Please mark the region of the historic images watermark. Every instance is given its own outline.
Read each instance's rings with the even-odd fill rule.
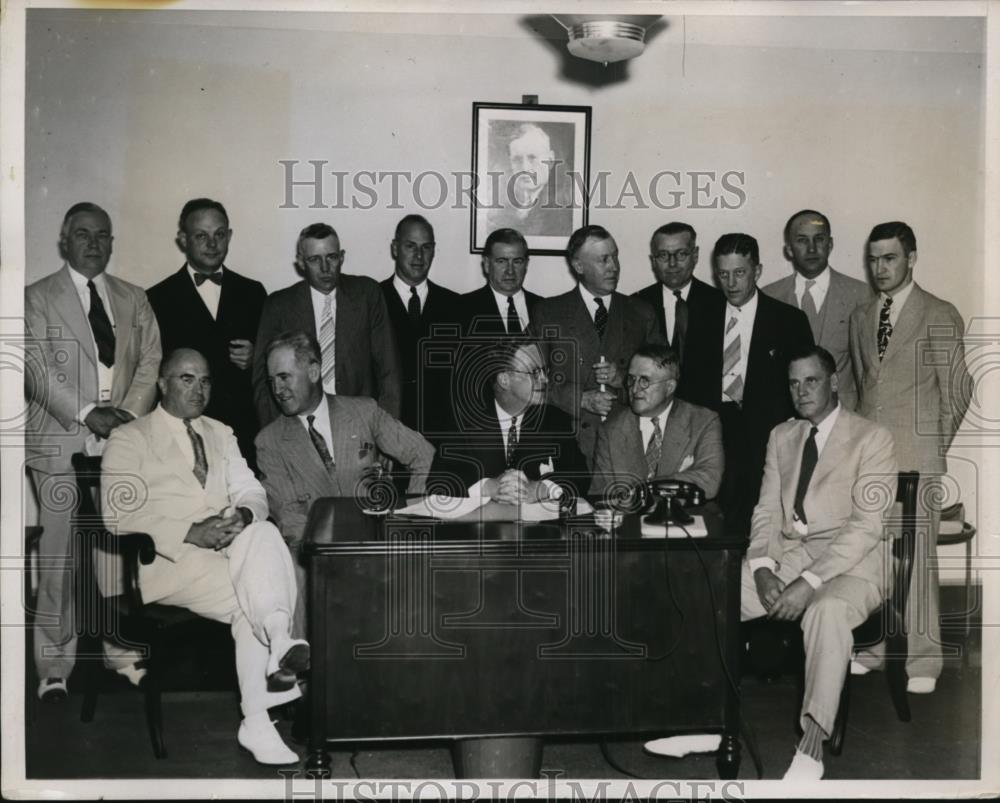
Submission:
[[[514,188],[527,172],[488,171],[485,183],[470,171],[395,171],[373,170],[347,171],[332,169],[328,160],[277,160],[282,170],[282,209],[403,209],[417,207],[424,210],[450,209],[467,210],[473,205],[480,209],[525,208]],[[664,169],[648,175],[629,172],[621,177],[606,171],[598,171],[588,185],[583,175],[576,171],[558,171],[570,187],[559,187],[555,181],[538,201],[542,209],[562,208],[562,198],[582,197],[590,210],[656,209],[663,210],[738,210],[747,203],[746,173],[736,170],[680,170]],[[560,166],[561,162],[553,162],[550,167]]]

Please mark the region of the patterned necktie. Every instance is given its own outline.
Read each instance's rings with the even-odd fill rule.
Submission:
[[[222,279],[222,270],[219,270],[211,274],[206,275],[199,272],[194,272],[194,280],[197,287],[200,287],[205,281],[209,281],[221,287]]]
[[[335,469],[335,464],[323,437],[314,426],[315,415],[307,416],[309,436],[327,471],[330,472]]]
[[[654,430],[648,441],[645,453],[645,458],[647,466],[647,480],[651,480],[655,477],[660,457],[662,442],[662,432],[658,416],[651,419],[653,424]]]
[[[594,324],[599,338],[603,339],[608,320],[608,312],[604,304],[603,298],[595,297],[594,300],[597,306],[594,318]]]
[[[88,316],[89,322],[97,345],[99,361],[108,368],[114,367],[115,336],[113,327],[93,281],[89,279],[87,284],[90,295],[90,308]]]
[[[794,502],[793,509],[799,520],[804,523],[808,522],[803,506],[804,499],[814,470],[818,460],[818,452],[815,438],[818,431],[817,427],[812,426],[810,432],[803,449],[800,471]]]
[[[506,454],[506,467],[509,468],[513,466],[513,462],[514,454],[518,446],[517,416],[514,416],[511,420],[508,432]]]
[[[332,312],[332,293],[326,295],[322,312],[319,342],[321,350],[322,383],[326,392],[334,392],[335,384],[335,354],[336,350],[335,325]]]
[[[673,295],[675,296],[674,323],[673,337],[671,338],[670,343],[679,358],[683,349],[683,344],[688,322],[688,306],[686,301],[682,296],[680,290],[674,290]]]
[[[741,341],[739,332],[736,328],[737,319],[734,314],[728,322],[725,332],[726,343],[723,356],[723,378],[729,375],[736,367],[740,361]],[[743,377],[738,374],[729,381],[724,390],[725,395],[734,402],[741,403],[743,395]]]
[[[890,319],[890,309],[893,302],[893,297],[888,295],[880,312],[877,336],[877,344],[879,360],[881,361],[884,357],[893,329]]]
[[[208,466],[203,439],[194,429],[189,418],[184,418],[183,422],[185,426],[193,448],[194,456],[194,460],[193,473],[203,488],[205,487],[207,478]]]
[[[415,286],[410,286],[410,296],[407,307],[408,316],[413,327],[417,327],[419,325],[421,309],[420,299]]]
[[[507,315],[507,331],[508,335],[517,335],[522,334],[522,329],[519,317],[515,305],[513,296],[508,296]]]
[[[806,280],[804,292],[801,301],[801,309],[806,315],[814,335],[818,335],[819,325],[819,315],[811,289],[816,284],[815,280],[810,279]]]

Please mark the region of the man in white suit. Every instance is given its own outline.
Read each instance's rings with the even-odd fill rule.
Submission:
[[[794,273],[762,288],[763,292],[778,300],[801,309],[807,316],[816,343],[822,346],[834,356],[837,366],[840,404],[851,411],[856,409],[857,393],[851,365],[848,340],[850,314],[858,305],[870,302],[874,295],[869,285],[834,270],[828,262],[834,243],[828,218],[819,211],[802,210],[789,217],[784,230],[784,256],[793,265]]]
[[[805,688],[800,718],[803,734],[784,779],[817,780],[823,776],[822,745],[832,732],[853,643],[852,631],[883,601],[887,546],[883,517],[896,497],[897,467],[892,437],[887,429],[846,410],[838,403],[836,362],[830,353],[819,346],[795,352],[789,366],[789,382],[793,403],[800,418],[783,422],[771,430],[761,491],[753,516],[751,541],[743,568],[741,619],[764,617],[787,621],[801,620],[806,657]],[[647,744],[647,749],[660,754],[681,755],[692,750],[713,750],[719,743],[718,735],[663,738]]]
[[[178,349],[164,360],[158,382],[162,397],[161,407],[112,433],[101,464],[105,526],[121,532],[146,532],[153,538],[157,554],[153,562],[140,568],[139,587],[145,601],[185,607],[199,615],[230,623],[235,642],[236,662],[243,716],[236,739],[261,764],[295,763],[299,757],[286,746],[269,718],[268,709],[301,696],[295,677],[309,666],[309,644],[289,636],[297,591],[291,558],[276,526],[266,521],[268,509],[265,491],[249,469],[230,427],[202,415],[210,395],[211,379],[206,359],[192,349]],[[138,480],[137,498],[125,505],[119,486],[130,478]]]
[[[686,481],[699,486],[709,499],[715,497],[720,486],[724,463],[721,424],[717,413],[674,397],[679,378],[678,354],[671,348],[663,345],[646,345],[637,350],[630,359],[625,383],[629,390],[629,406],[616,409],[598,428],[594,459],[594,477],[591,487],[591,494],[602,494],[613,484],[639,484],[655,477]]]
[[[43,533],[39,544],[40,572],[34,632],[34,659],[40,683],[37,695],[46,702],[66,698],[66,680],[74,667],[76,655],[71,578],[70,508],[65,504],[64,487],[73,483],[71,457],[76,452],[99,454],[107,437],[117,426],[149,411],[155,403],[156,377],[161,355],[159,329],[143,289],[105,273],[112,251],[112,227],[108,214],[95,204],[84,202],[73,205],[65,214],[58,243],[65,262],[62,268],[25,288],[25,318],[28,351],[25,362],[25,390],[30,412],[25,431],[27,462],[35,488]],[[133,667],[124,664],[118,670],[135,682]]]
[[[850,320],[850,349],[859,392],[858,413],[887,427],[894,436],[901,470],[919,470],[918,521],[927,525],[918,528],[907,610],[908,661],[909,693],[933,693],[943,665],[939,620],[938,571],[935,556],[940,518],[940,501],[932,490],[946,471],[946,454],[966,412],[972,395],[971,379],[966,368],[963,343],[964,321],[953,305],[925,291],[912,280],[917,256],[915,236],[910,226],[898,221],[876,225],[869,236],[867,247],[869,269],[879,297],[855,310]],[[872,663],[862,656],[861,667]]]

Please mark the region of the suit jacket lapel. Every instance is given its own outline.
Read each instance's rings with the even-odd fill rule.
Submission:
[[[777,300],[795,307],[800,308],[796,301],[794,287],[795,273],[778,281],[775,289],[769,294]]]
[[[786,479],[782,484],[782,491],[783,507],[788,517],[792,514],[801,466],[803,449],[811,427],[808,421],[800,420],[790,440],[787,451],[784,455],[783,464],[779,466],[780,475]],[[815,480],[815,469],[811,483]]]
[[[300,327],[318,339],[319,334],[316,329],[315,312],[313,308],[311,292],[308,282],[303,280],[298,286],[297,297],[290,312],[290,317],[295,320],[294,326]]]
[[[842,407],[837,419],[820,455],[812,477],[810,481],[810,488],[819,487],[823,479],[835,468],[841,463],[845,455],[845,448],[850,442],[851,422]]]
[[[922,291],[915,283],[906,301],[901,309],[887,347],[883,362],[886,362],[902,352],[903,348],[915,340],[918,328],[924,319],[924,300]]]
[[[97,360],[92,332],[74,283],[70,275],[68,266],[64,266],[57,276],[57,296],[52,303],[58,308],[70,331],[67,335],[72,334],[79,344],[82,352],[90,361],[92,365],[96,366]]]
[[[667,418],[664,429],[660,457],[657,470],[659,475],[665,475],[677,472],[684,456],[684,452],[688,441],[689,421],[690,417],[689,412],[676,398]]]
[[[308,433],[297,416],[282,416],[283,427],[282,438],[285,443],[284,448],[287,454],[299,456],[295,462],[314,497],[319,497],[329,495],[328,490],[331,480]]]
[[[157,455],[161,455],[163,462],[171,467],[182,482],[191,486],[193,490],[202,491],[201,486],[193,472],[193,462],[188,460],[177,441],[174,432],[162,421],[154,421],[153,434],[151,439],[155,445],[155,451]],[[218,451],[210,446],[207,426],[200,427],[205,449],[210,474],[220,467],[213,464],[218,460]],[[155,411],[156,416],[170,415],[162,410]]]
[[[753,379],[761,375],[761,369],[756,364],[767,358],[766,344],[771,342],[770,331],[772,320],[768,304],[769,298],[758,290],[758,300],[752,329],[750,347],[749,345],[744,390],[744,396],[747,396],[747,387]]]
[[[568,323],[570,330],[566,335],[567,339],[576,342],[580,351],[578,355],[580,377],[586,382],[592,373],[591,368],[592,363],[597,361],[601,347],[600,339],[598,338],[593,319],[590,315],[579,289],[573,291],[575,295],[573,316]],[[609,329],[611,324],[609,315]]]
[[[621,448],[612,448],[612,454],[620,454],[624,456],[624,465],[620,467],[616,466],[616,472],[624,476],[634,474],[645,480],[648,470],[645,460],[645,453],[646,445],[643,441],[638,417],[630,411],[621,417],[617,435],[621,438]]]

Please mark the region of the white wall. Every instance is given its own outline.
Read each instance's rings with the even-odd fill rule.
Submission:
[[[28,14],[26,110],[26,275],[29,282],[58,267],[57,232],[64,210],[77,200],[94,200],[111,212],[116,234],[112,271],[143,286],[151,285],[183,263],[173,242],[178,211],[186,199],[204,194],[226,203],[235,233],[228,264],[274,290],[296,281],[291,262],[296,232],[321,219],[337,227],[347,254],[346,271],[382,278],[391,272],[388,244],[397,218],[416,207],[403,192],[404,209],[328,210],[306,209],[311,193],[299,190],[300,209],[278,209],[284,198],[282,159],[325,159],[337,170],[468,171],[470,163],[472,101],[519,102],[522,94],[538,94],[540,102],[593,107],[592,170],[610,170],[609,187],[618,189],[630,170],[642,188],[660,170],[743,170],[747,203],[739,210],[592,209],[591,219],[614,232],[623,258],[622,290],[632,292],[650,281],[646,246],[652,229],[673,218],[695,225],[703,251],[699,276],[709,278],[708,252],[720,233],[742,230],[760,240],[765,283],[789,271],[781,255],[781,228],[790,213],[805,206],[823,209],[833,221],[835,267],[861,278],[863,242],[873,223],[900,218],[914,226],[919,244],[918,282],[955,303],[966,318],[982,314],[983,26],[980,19],[670,17],[639,59],[607,68],[566,58],[560,42],[545,42],[518,16],[31,10]],[[436,227],[438,247],[432,278],[460,292],[479,286],[478,257],[469,253],[469,212],[447,208],[424,212]],[[528,287],[550,295],[572,286],[561,258],[534,257]],[[966,501],[975,510],[976,487],[967,487]]]

